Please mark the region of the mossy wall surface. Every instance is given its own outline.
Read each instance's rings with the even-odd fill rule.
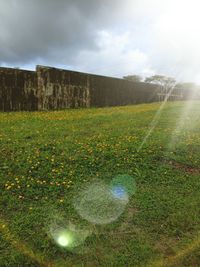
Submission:
[[[38,66],[36,71],[38,79],[38,101],[39,99],[38,108],[40,110],[54,110],[67,108],[90,107],[90,94],[89,75],[81,73],[53,68]]]
[[[9,68],[0,68],[0,111],[9,111],[32,110],[38,110],[37,84],[37,77],[36,72]]]

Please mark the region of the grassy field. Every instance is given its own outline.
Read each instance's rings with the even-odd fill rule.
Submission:
[[[84,109],[49,112],[26,112],[0,113],[0,266],[62,266],[112,266],[116,267],[135,266],[200,266],[200,120],[200,102],[175,102],[166,104],[158,117],[159,103],[120,107],[96,109]],[[107,184],[118,175],[128,175],[135,179],[136,191],[130,198],[123,213],[113,223],[98,225],[92,224],[79,215],[73,205],[73,200],[80,197],[80,189],[99,180]],[[67,227],[87,229],[87,238],[74,248],[62,247],[55,243],[51,234],[52,227],[61,227]],[[150,135],[139,151],[138,149],[150,130]],[[77,230],[76,235],[83,235]]]

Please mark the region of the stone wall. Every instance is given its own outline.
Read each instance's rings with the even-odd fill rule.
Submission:
[[[38,110],[37,84],[37,77],[36,72],[23,70],[7,68],[0,68],[0,111],[9,111],[32,110]]]

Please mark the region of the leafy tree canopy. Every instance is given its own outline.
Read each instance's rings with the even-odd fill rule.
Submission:
[[[124,76],[123,78],[130,81],[135,82],[142,82],[142,77],[139,75],[126,75],[128,76]]]
[[[174,87],[176,83],[176,82],[175,78],[162,75],[152,75],[154,76],[147,77],[145,80],[146,83],[151,83],[156,84],[163,88],[164,89],[169,89],[174,88]]]

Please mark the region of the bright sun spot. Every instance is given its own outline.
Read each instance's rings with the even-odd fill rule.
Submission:
[[[200,18],[199,14],[200,2],[192,0],[190,1],[182,1],[176,0],[178,1],[169,1],[164,11],[160,16],[157,22],[157,27],[162,31],[162,35],[167,37],[167,38],[171,37],[171,41],[174,43],[175,47],[177,42],[181,41],[183,45],[187,46],[189,42],[189,44],[195,46],[195,42],[200,42],[199,34],[198,33],[200,29]]]
[[[61,246],[65,247],[69,245],[69,237],[68,236],[63,234],[64,235],[59,236],[57,240],[57,243]]]

